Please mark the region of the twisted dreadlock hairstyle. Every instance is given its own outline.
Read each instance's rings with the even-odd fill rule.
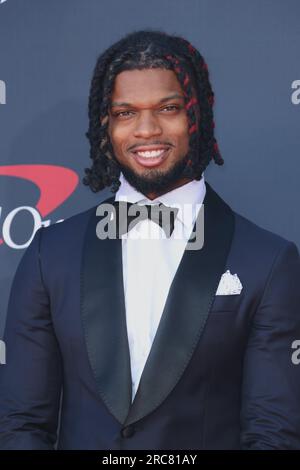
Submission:
[[[86,174],[82,180],[83,184],[88,185],[93,192],[97,192],[108,186],[112,186],[111,190],[114,194],[120,186],[120,166],[115,156],[108,134],[108,124],[109,120],[108,111],[115,78],[121,72],[125,70],[156,68],[162,68],[174,71],[181,85],[185,99],[185,107],[188,118],[190,139],[189,144],[189,158],[182,177],[200,180],[202,173],[212,159],[220,166],[224,163],[219,151],[214,134],[213,108],[214,96],[209,79],[208,68],[202,55],[186,40],[180,37],[172,36],[160,31],[145,30],[129,34],[106,50],[97,60],[92,79],[89,100],[89,128],[86,135],[90,143],[90,157],[92,161],[92,168],[85,168]]]

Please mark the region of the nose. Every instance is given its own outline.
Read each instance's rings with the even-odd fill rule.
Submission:
[[[153,114],[152,110],[142,110],[136,122],[134,132],[134,136],[137,137],[148,138],[153,136],[162,135],[162,129],[160,124],[157,118]]]

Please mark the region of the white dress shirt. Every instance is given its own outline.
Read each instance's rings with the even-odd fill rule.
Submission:
[[[122,235],[122,259],[127,331],[130,353],[132,384],[132,400],[133,400],[158,327],[170,287],[180,262],[205,195],[206,189],[203,175],[200,181],[194,180],[153,200],[149,200],[146,196],[134,189],[121,173],[120,177],[121,185],[115,196],[116,201],[125,201],[142,204],[155,204],[162,203],[170,207],[175,207],[179,209],[171,237],[167,238],[163,229],[155,222],[148,219],[139,222],[126,234]]]

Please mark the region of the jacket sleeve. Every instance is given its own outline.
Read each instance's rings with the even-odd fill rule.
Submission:
[[[0,366],[0,449],[53,449],[56,438],[62,381],[62,361],[51,318],[49,297],[43,283],[39,255],[39,248],[42,229],[41,227],[36,233],[32,242],[25,252],[18,266],[12,285],[9,298],[4,340],[6,347],[6,364]]]
[[[300,449],[300,367],[292,359],[294,351],[292,344],[296,340],[300,340],[300,258],[295,243],[287,242],[280,251],[274,263],[265,287],[262,299],[254,317],[245,356],[242,392],[241,423],[241,449]]]

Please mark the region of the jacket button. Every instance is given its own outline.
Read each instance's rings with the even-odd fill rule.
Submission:
[[[122,437],[127,438],[131,437],[133,436],[135,431],[134,430],[133,426],[130,426],[130,425],[126,427],[121,430],[121,433]]]

